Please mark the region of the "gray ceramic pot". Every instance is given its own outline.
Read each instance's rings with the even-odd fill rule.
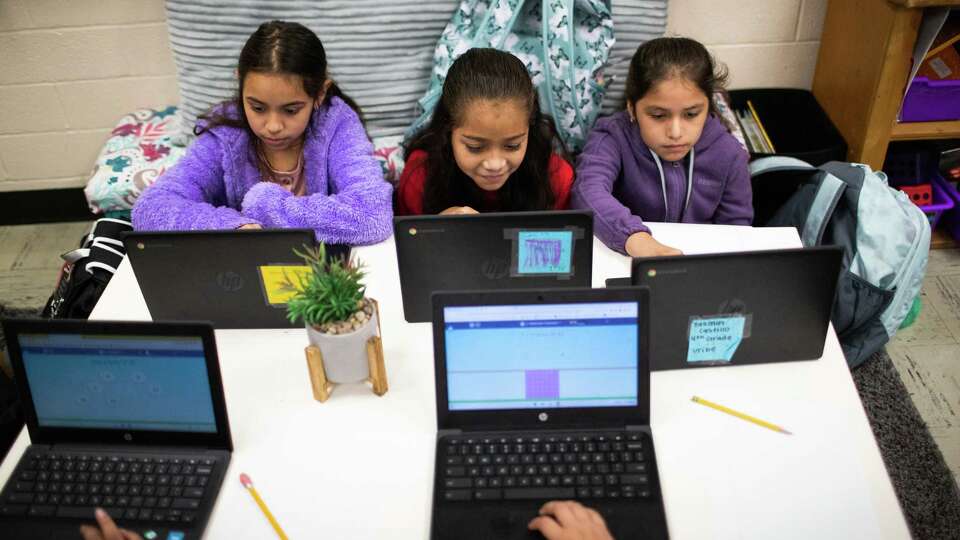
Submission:
[[[344,334],[329,334],[318,331],[310,325],[306,325],[309,341],[320,349],[323,358],[324,370],[329,381],[336,383],[350,383],[363,381],[369,377],[369,370],[366,344],[369,338],[379,335],[376,310],[374,306],[374,312],[358,330]]]

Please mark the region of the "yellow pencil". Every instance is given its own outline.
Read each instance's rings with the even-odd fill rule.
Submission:
[[[790,435],[792,435],[791,432],[779,426],[756,418],[746,414],[729,408],[696,396],[692,396],[692,401],[739,418],[756,424],[774,431]]]
[[[254,487],[252,481],[248,475],[244,473],[241,473],[240,480],[243,485],[250,493],[259,507],[267,518],[281,540],[288,540],[288,538]]]

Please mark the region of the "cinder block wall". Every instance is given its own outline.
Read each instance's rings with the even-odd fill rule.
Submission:
[[[670,0],[668,7],[667,35],[684,35],[701,41],[730,69],[730,88],[775,87],[811,88],[814,73],[827,0]]]
[[[178,102],[174,64],[168,43],[163,0],[0,0],[0,191],[78,187],[83,186],[95,159],[117,120],[124,114],[140,107],[155,107]]]
[[[167,37],[163,0],[0,0],[0,191],[82,187],[94,161],[115,122],[126,113],[140,107],[161,107],[178,102],[175,71]],[[703,42],[731,69],[731,87],[810,87],[827,0],[670,0],[667,33],[693,37]]]

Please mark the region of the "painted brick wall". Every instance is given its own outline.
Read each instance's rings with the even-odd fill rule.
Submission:
[[[176,103],[178,99],[174,65],[169,48],[163,0],[0,0],[0,191],[73,187],[83,186],[94,161],[113,126],[120,117],[136,108]]]
[[[694,38],[705,44],[715,57],[726,64],[730,73],[729,88],[778,87],[811,88],[827,0],[671,0],[668,9],[667,35],[682,35]]]
[[[83,186],[95,158],[118,118],[138,107],[159,107],[178,102],[175,71],[167,37],[163,0],[0,0],[0,191],[77,187]],[[827,0],[670,0],[668,32],[700,39],[731,71],[731,88],[766,86],[810,87]]]

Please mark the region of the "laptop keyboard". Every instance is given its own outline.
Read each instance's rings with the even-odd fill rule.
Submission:
[[[197,519],[208,491],[207,487],[218,460],[210,458],[182,457],[146,457],[142,455],[115,455],[68,453],[35,453],[24,457],[17,470],[8,482],[0,498],[0,516],[17,517],[52,517],[93,520],[95,507],[102,507],[115,519],[121,521],[141,521],[191,524]]]
[[[652,444],[647,436],[633,432],[606,432],[593,434],[558,434],[531,436],[490,437],[460,436],[441,438],[438,447],[441,500],[450,501],[538,499],[631,499],[651,497],[654,487],[650,476],[653,465]]]

